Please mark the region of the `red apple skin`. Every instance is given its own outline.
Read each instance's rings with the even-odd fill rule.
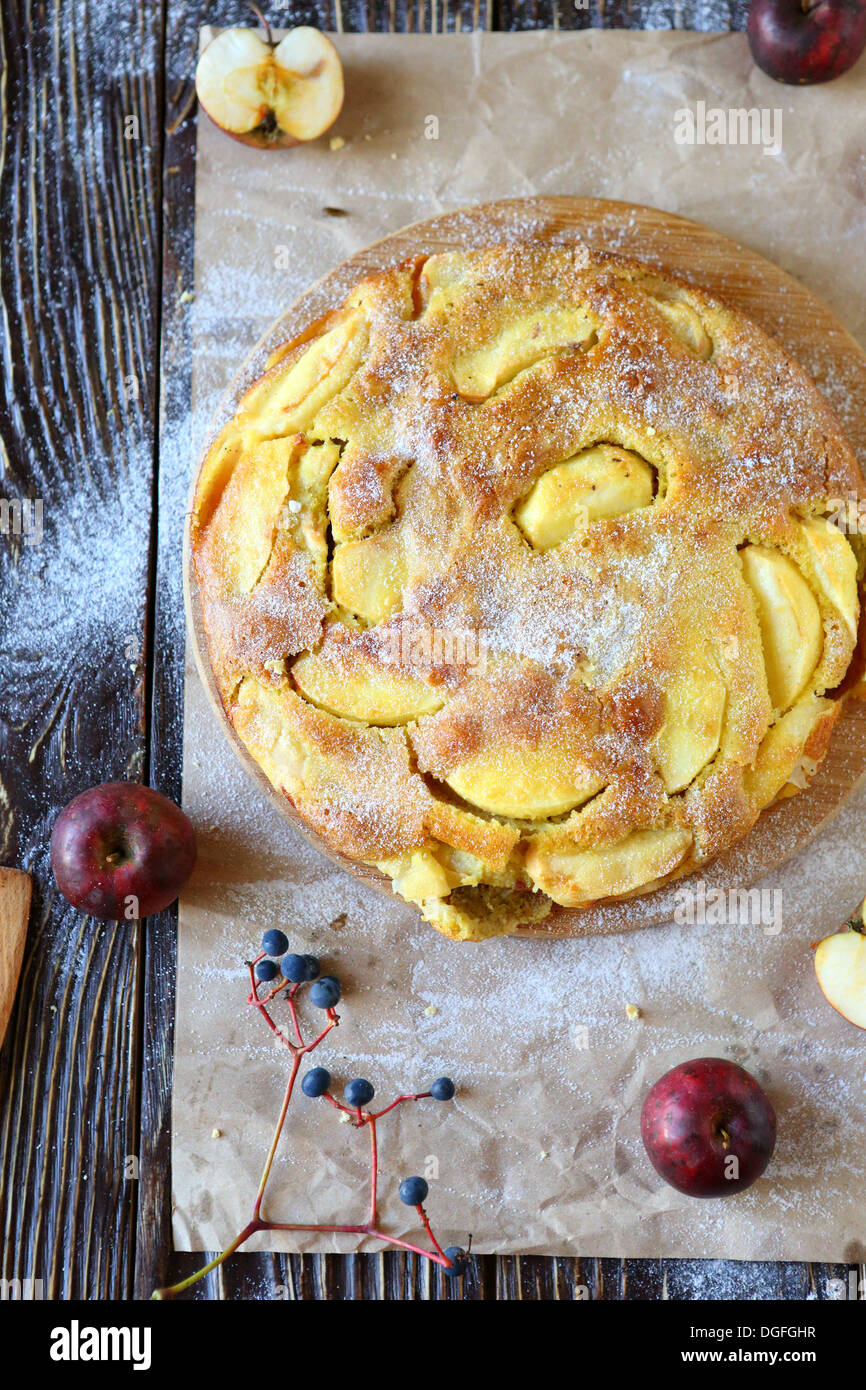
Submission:
[[[777,81],[789,84],[817,84],[835,79],[852,67],[866,46],[866,0],[803,0],[753,0],[748,16],[747,33],[753,58],[759,67]]]
[[[129,920],[128,899],[138,899],[138,912],[131,915],[145,918],[172,904],[194,868],[197,850],[193,824],[174,802],[152,789],[137,783],[113,782],[93,787],[73,799],[59,814],[51,836],[50,860],[61,893],[74,907],[102,921]]]
[[[261,125],[248,132],[234,132],[221,125],[213,119],[203,106],[200,107],[220,132],[237,142],[248,147],[265,150],[294,148],[302,142],[289,133],[270,126]]]
[[[764,1173],[774,1150],[776,1138],[776,1114],[765,1092],[747,1071],[726,1059],[702,1058],[682,1063],[662,1076],[648,1093],[641,1115],[641,1135],[648,1155],[657,1172],[667,1183],[689,1196],[705,1198],[727,1196],[747,1189]],[[732,1154],[738,1158],[739,1177],[725,1177],[725,1164]]]

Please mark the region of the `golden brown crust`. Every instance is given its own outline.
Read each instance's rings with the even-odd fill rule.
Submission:
[[[754,324],[708,296],[641,267],[572,248],[523,246],[418,258],[363,281],[342,306],[277,352],[204,457],[195,493],[190,535],[209,656],[227,716],[268,777],[336,852],[379,867],[440,931],[476,940],[545,915],[553,901],[572,907],[643,891],[706,863],[744,835],[767,804],[804,784],[824,756],[859,633],[854,543],[825,519],[830,498],[863,493],[857,463],[830,408],[797,364]]]

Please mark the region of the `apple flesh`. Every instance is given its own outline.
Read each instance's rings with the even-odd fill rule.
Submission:
[[[747,33],[753,58],[759,67],[777,81],[789,84],[814,84],[833,80],[851,68],[866,46],[866,0],[753,0],[748,16]]]
[[[841,1015],[861,1029],[866,1029],[866,934],[856,928],[836,933],[819,942],[815,952],[815,968],[819,985],[827,1000]]]
[[[746,1070],[726,1059],[700,1058],[675,1067],[655,1082],[644,1103],[641,1118],[641,1135],[649,1158],[659,1175],[677,1190],[691,1196],[705,1198],[726,1196],[747,1189],[763,1174],[772,1155],[776,1138],[776,1116],[766,1093]]]
[[[252,28],[227,29],[208,44],[197,63],[196,90],[200,104],[217,126],[242,142],[262,148],[287,147],[315,139],[333,124],[342,106],[344,91],[342,66],[334,45],[317,29],[303,25],[290,31],[279,43],[272,43],[268,29],[262,34]]]
[[[805,688],[821,656],[823,641],[823,625],[820,610],[811,590],[795,564],[787,556],[767,547],[752,543],[740,551],[744,577],[753,594],[761,634],[769,696],[774,707],[782,712],[790,707]]]
[[[175,803],[153,789],[135,783],[115,782],[93,787],[73,799],[60,813],[51,835],[50,854],[53,871],[62,895],[75,907],[99,920],[112,921],[145,917],[157,913],[174,901],[193,870],[196,858],[196,836],[191,822]]]

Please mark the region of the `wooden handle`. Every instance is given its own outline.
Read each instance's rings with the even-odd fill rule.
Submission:
[[[28,873],[12,868],[0,867],[0,1047],[2,1045],[15,996],[23,956],[32,892],[32,882]]]

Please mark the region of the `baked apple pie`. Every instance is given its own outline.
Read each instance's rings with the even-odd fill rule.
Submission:
[[[703,865],[742,838],[769,804],[809,784],[858,669],[860,541],[837,524],[839,500],[864,491],[856,459],[827,403],[799,366],[755,324],[699,290],[579,247],[524,245],[421,257],[365,279],[337,310],[279,349],[206,453],[195,489],[190,538],[209,662],[228,720],[267,778],[334,853],[377,870],[436,927],[453,938],[477,940],[542,921],[556,904],[572,909],[645,892]]]

